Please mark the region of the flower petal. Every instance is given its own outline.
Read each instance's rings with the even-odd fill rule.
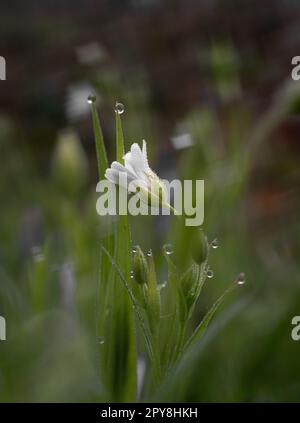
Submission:
[[[131,167],[137,175],[140,178],[146,181],[147,181],[147,178],[146,173],[148,173],[150,169],[147,161],[144,156],[140,147],[137,143],[135,143],[131,146],[131,150],[130,153],[126,155],[125,160],[125,166],[130,168]]]
[[[135,171],[131,164],[131,152],[126,153],[123,157],[124,163],[125,163],[125,167],[133,173],[135,173]]]
[[[120,173],[123,173],[127,175],[129,181],[133,180],[137,178],[137,175],[125,166],[120,163],[116,161],[114,161],[111,165],[111,169],[115,170]]]
[[[148,193],[148,185],[144,180],[140,179],[136,179],[132,181],[131,181],[128,188],[129,192],[136,192],[138,188],[144,191],[144,192],[147,191]]]
[[[105,173],[105,177],[106,179],[114,184],[118,184],[119,176],[118,178],[119,172],[110,168],[108,168]]]
[[[147,153],[147,145],[145,140],[143,139],[142,153],[144,157],[145,162],[146,161],[148,168],[149,168]]]
[[[106,170],[105,175],[106,179],[107,179],[111,182],[124,188],[127,190],[128,188],[128,184],[133,181],[137,179],[137,176],[122,164],[116,161],[114,161],[109,169]]]

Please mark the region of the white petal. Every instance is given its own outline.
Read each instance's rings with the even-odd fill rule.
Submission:
[[[134,169],[131,164],[131,152],[126,153],[123,157],[124,163],[125,163],[125,167],[133,173],[135,173]]]
[[[131,155],[128,159],[128,162],[132,167],[137,175],[141,178],[145,179],[145,173],[149,172],[149,168],[148,163],[144,156],[140,147],[137,143],[134,143],[131,147]]]
[[[105,177],[111,182],[126,189],[127,191],[128,187],[129,182],[130,184],[130,179],[127,174],[128,173],[122,172],[118,172],[117,170],[113,169],[107,169],[105,173]]]
[[[140,179],[136,179],[136,180],[130,182],[129,186],[128,188],[129,192],[136,192],[137,188],[139,188],[143,190],[148,192],[148,184],[144,181]]]
[[[134,143],[131,148],[132,157],[133,161],[139,163],[140,166],[144,166],[146,164],[144,158],[142,151],[140,147],[137,143]]]
[[[109,168],[110,169],[107,169],[105,173],[105,177],[106,179],[114,184],[118,184],[119,174],[117,171]]]
[[[143,138],[142,154],[143,153],[144,159],[146,162],[149,169],[149,167],[147,153],[147,147],[146,142]]]
[[[129,180],[133,180],[137,178],[137,175],[127,168],[127,167],[116,161],[114,161],[111,165],[111,169],[115,170],[120,173],[125,173],[127,176]]]

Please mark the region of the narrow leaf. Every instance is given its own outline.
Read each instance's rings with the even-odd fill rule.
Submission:
[[[136,385],[137,381],[136,368],[136,350],[135,333],[133,309],[130,300],[119,285],[115,284],[115,326],[113,332],[118,338],[118,343],[115,348],[118,348],[118,357],[114,364],[116,366],[115,371],[115,375],[117,378],[115,389],[116,389],[116,398],[127,402],[136,400]],[[125,280],[129,280],[130,276],[131,260],[130,235],[127,215],[119,215],[117,224],[116,239],[115,261],[118,267],[122,270]],[[116,151],[117,161],[122,162],[124,154],[124,139],[120,116],[116,111]]]
[[[106,151],[104,142],[103,135],[97,110],[95,101],[94,100],[91,104],[92,115],[93,125],[95,140],[97,157],[98,167],[98,171],[99,179],[103,181],[105,172],[108,167],[108,163]]]
[[[234,284],[227,289],[216,301],[213,305],[205,315],[191,336],[186,343],[184,349],[188,348],[201,339],[210,321],[219,307],[222,303],[225,298],[236,286],[236,284]]]
[[[119,267],[116,263],[111,255],[108,251],[104,246],[100,246],[109,259],[114,268],[117,272],[127,291],[132,303],[135,312],[140,323],[145,340],[150,358],[154,357],[153,356],[153,351],[151,341],[151,337],[145,321],[141,312],[139,306],[131,289],[123,273]]]
[[[124,144],[124,138],[122,126],[121,122],[121,118],[119,114],[120,113],[116,113],[116,160],[120,162],[121,164],[123,161],[123,157],[125,153]]]

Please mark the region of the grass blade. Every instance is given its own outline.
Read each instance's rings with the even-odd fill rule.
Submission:
[[[107,387],[112,391],[111,386],[111,382],[113,369],[107,366],[107,362],[111,355],[111,349],[116,348],[117,342],[111,335],[110,330],[112,324],[113,316],[104,312],[113,306],[115,293],[113,287],[113,270],[110,262],[108,258],[101,249],[100,256],[100,267],[99,282],[97,290],[96,303],[96,335],[97,339],[104,339],[107,341],[101,346],[100,353],[100,375]],[[105,172],[108,167],[108,163],[106,151],[100,122],[96,106],[96,101],[94,97],[91,97],[91,108],[96,150],[97,158],[99,181],[105,178]],[[113,225],[107,218],[103,225],[103,233],[101,242],[107,249],[111,253],[113,253],[115,244]]]
[[[189,348],[191,346],[199,341],[203,335],[209,323],[213,317],[219,307],[222,303],[225,298],[236,286],[236,284],[234,284],[227,289],[215,302],[205,315],[191,336],[186,343],[184,348],[185,350]]]
[[[141,312],[139,306],[129,285],[124,275],[119,267],[116,263],[113,258],[104,246],[100,246],[109,259],[112,265],[115,269],[119,276],[127,291],[132,303],[132,305],[139,321],[142,329],[149,355],[151,360],[153,360],[153,350],[151,340],[151,336],[149,330]]]
[[[105,172],[108,167],[108,163],[106,151],[104,142],[103,135],[99,118],[96,107],[95,99],[91,104],[92,117],[93,125],[95,140],[97,157],[98,169],[99,180],[103,180]]]

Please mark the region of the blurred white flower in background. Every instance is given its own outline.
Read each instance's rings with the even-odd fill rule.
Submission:
[[[87,99],[92,92],[95,92],[95,90],[87,81],[82,81],[75,84],[73,84],[68,87],[65,104],[66,115],[70,121],[75,121],[85,117],[90,114],[90,107],[87,101]],[[99,93],[97,93],[97,99],[101,101]]]

